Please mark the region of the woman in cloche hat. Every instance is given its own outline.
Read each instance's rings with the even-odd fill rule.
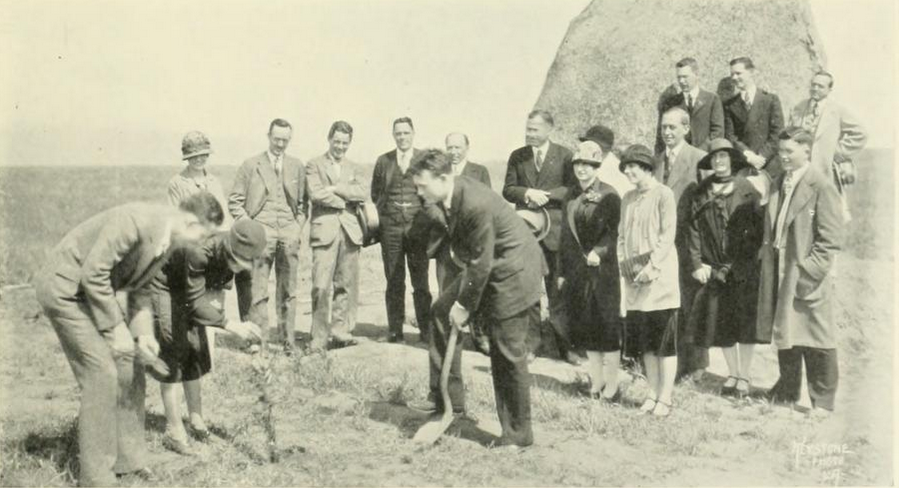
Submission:
[[[740,170],[749,166],[744,156],[725,139],[718,138],[710,141],[710,151],[698,164],[699,170],[713,171],[698,187],[692,205],[688,245],[692,275],[703,286],[694,298],[687,330],[693,343],[705,348],[721,347],[730,373],[721,390],[722,395],[748,396],[750,385],[750,370],[755,344],[770,343],[771,337],[757,327],[757,301],[759,285],[758,253],[762,242],[763,227],[763,212],[759,192],[747,178],[740,175]]]

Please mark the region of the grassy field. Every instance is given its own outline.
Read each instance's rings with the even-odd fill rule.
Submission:
[[[719,353],[715,350],[712,371],[702,382],[677,386],[673,416],[663,421],[636,414],[633,404],[641,402],[645,385],[639,376],[627,376],[624,404],[606,407],[577,394],[585,371],[552,360],[539,358],[534,364],[533,412],[537,444],[523,452],[511,453],[490,447],[498,432],[487,358],[467,350],[463,359],[469,407],[480,422],[458,421],[444,439],[432,448],[418,449],[409,438],[426,419],[405,405],[425,395],[427,354],[420,346],[379,343],[386,330],[379,248],[366,249],[363,258],[360,322],[357,328],[363,344],[321,357],[272,357],[265,363],[220,340],[214,372],[204,382],[204,409],[216,435],[191,458],[174,455],[160,446],[164,422],[156,383],[148,382],[148,439],[153,467],[163,476],[159,485],[222,486],[436,486],[656,485],[681,486],[892,484],[892,341],[892,258],[893,181],[891,153],[869,151],[859,160],[862,179],[852,194],[853,220],[845,253],[838,262],[837,324],[840,330],[841,382],[836,413],[825,420],[769,404],[758,396],[740,402],[724,399],[715,394],[722,381]],[[0,302],[0,486],[65,486],[74,483],[77,467],[73,428],[78,402],[78,390],[57,341],[28,287],[5,287]],[[27,284],[46,252],[68,228],[103,208],[128,200],[162,200],[165,183],[177,167],[127,168],[0,168],[0,257],[0,281],[4,285]],[[271,375],[280,463],[268,463],[259,393],[267,370]],[[768,387],[777,373],[772,350],[760,351],[752,382],[760,387]],[[303,252],[299,329],[308,331],[309,256]],[[231,182],[233,167],[214,168],[227,187]],[[495,187],[501,180],[502,164],[491,164]]]

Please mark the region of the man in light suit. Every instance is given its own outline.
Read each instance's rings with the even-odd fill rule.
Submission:
[[[414,179],[420,195],[428,202],[437,205],[446,216],[448,238],[452,251],[465,266],[463,270],[441,294],[432,308],[432,335],[430,347],[430,390],[433,397],[439,398],[439,379],[451,327],[464,327],[475,314],[489,321],[491,369],[499,418],[502,429],[501,445],[526,446],[533,443],[530,410],[527,334],[531,323],[539,319],[540,279],[545,269],[541,258],[542,250],[527,225],[503,199],[487,187],[466,177],[454,177],[449,159],[439,151],[433,150],[426,153],[413,167]],[[464,392],[461,374],[461,347],[454,350],[449,385],[451,405],[437,404],[438,412],[450,407],[457,412],[465,411]]]
[[[371,197],[378,209],[382,258],[387,285],[385,295],[388,323],[388,342],[404,342],[403,327],[405,319],[405,276],[407,263],[413,291],[413,303],[421,341],[427,340],[428,313],[432,299],[429,286],[427,245],[429,225],[425,213],[421,212],[422,201],[416,192],[409,169],[421,154],[413,145],[415,131],[412,120],[406,116],[395,120],[393,124],[393,135],[397,148],[377,157],[371,184]]]
[[[814,75],[811,81],[809,98],[798,103],[791,112],[789,126],[801,127],[815,136],[811,154],[811,164],[814,169],[832,177],[839,190],[843,193],[843,188],[854,183],[856,176],[855,166],[852,160],[855,155],[864,148],[867,140],[867,134],[858,120],[847,110],[829,97],[833,84],[833,78],[830,73],[822,71]]]
[[[294,347],[296,320],[296,294],[301,232],[306,221],[308,209],[308,197],[306,193],[305,168],[300,160],[285,153],[292,137],[292,126],[285,119],[275,119],[271,122],[268,134],[269,144],[268,150],[245,161],[238,170],[229,199],[229,210],[235,221],[241,218],[251,218],[265,227],[267,244],[263,257],[255,261],[249,282],[244,276],[236,279],[239,297],[251,296],[246,319],[264,328],[269,328],[268,309],[268,283],[273,263],[276,275],[277,337],[273,339],[283,344],[284,351],[290,355]],[[250,292],[245,291],[250,284]]]
[[[844,236],[844,228],[839,195],[829,175],[813,170],[809,161],[814,136],[800,128],[792,127],[781,133],[779,151],[786,172],[774,181],[765,217],[763,243],[760,251],[761,269],[758,318],[760,327],[772,332],[773,341],[778,350],[780,377],[768,393],[773,402],[797,403],[800,394],[802,364],[804,360],[810,398],[814,410],[824,414],[833,410],[838,381],[837,332],[833,307],[835,292],[832,269]]]
[[[550,272],[545,278],[545,285],[549,307],[550,323],[561,358],[573,364],[580,364],[577,355],[571,350],[570,339],[564,317],[563,302],[559,296],[557,287],[558,271],[555,266],[562,224],[562,213],[561,206],[569,185],[573,184],[572,151],[549,140],[549,136],[554,127],[554,120],[551,114],[544,110],[534,110],[528,115],[525,138],[526,146],[517,149],[510,154],[502,193],[506,200],[521,208],[547,208],[551,221],[549,234],[540,242]],[[532,352],[536,352],[539,343],[540,333],[532,330]]]
[[[223,209],[211,194],[203,192],[184,199],[179,210],[170,206],[139,203],[126,204],[100,213],[72,229],[50,253],[46,264],[36,280],[37,296],[60,341],[81,390],[81,405],[78,424],[80,486],[114,486],[117,476],[132,473],[144,478],[154,477],[148,467],[144,435],[145,376],[143,364],[153,365],[160,347],[154,336],[151,283],[174,251],[198,242],[223,222]],[[128,292],[128,311],[123,313],[116,299],[116,292]]]
[[[695,59],[688,57],[676,62],[676,91],[672,92],[667,89],[660,98],[659,107],[659,127],[655,148],[657,153],[661,153],[666,147],[661,132],[661,117],[669,108],[680,107],[687,111],[690,117],[690,129],[685,139],[692,146],[702,149],[707,149],[709,140],[724,137],[724,113],[722,103],[718,95],[700,88],[698,77],[698,64]]]
[[[657,165],[654,175],[657,180],[672,189],[677,205],[677,225],[675,237],[675,244],[680,264],[681,316],[678,321],[677,343],[679,378],[689,377],[696,381],[700,380],[709,362],[708,349],[694,346],[688,341],[689,335],[686,329],[693,298],[700,284],[691,277],[689,253],[687,240],[691,215],[691,207],[698,184],[698,162],[708,153],[688,143],[685,139],[691,129],[691,117],[684,108],[676,106],[669,109],[662,115],[661,125],[662,139],[666,148],[656,156],[661,163]]]
[[[742,151],[750,164],[757,171],[764,170],[770,178],[776,178],[781,172],[780,163],[776,160],[777,150],[777,137],[784,127],[784,118],[781,103],[777,95],[758,88],[755,82],[755,66],[749,57],[738,57],[730,62],[731,77],[739,93],[724,102],[725,136],[738,150]]]
[[[328,348],[329,337],[336,348],[357,344],[351,333],[355,327],[358,293],[358,260],[363,238],[362,230],[355,214],[356,207],[364,201],[366,195],[361,172],[357,166],[345,156],[353,138],[353,127],[345,121],[337,121],[332,124],[328,134],[329,148],[325,154],[309,161],[306,169],[308,192],[311,202],[311,220],[310,243],[312,250],[312,350],[323,351]]]

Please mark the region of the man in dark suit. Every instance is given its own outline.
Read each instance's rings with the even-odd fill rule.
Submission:
[[[262,327],[268,328],[268,283],[273,264],[276,275],[276,297],[278,328],[277,340],[283,344],[285,352],[290,353],[294,347],[296,320],[296,294],[301,232],[307,218],[308,202],[306,187],[305,165],[298,159],[285,154],[292,135],[292,126],[284,119],[275,119],[271,122],[268,134],[269,144],[268,150],[245,161],[238,170],[228,204],[229,210],[235,221],[241,218],[250,218],[262,224],[266,232],[267,246],[262,258],[255,260],[249,283],[245,273],[236,278],[239,300],[244,300],[248,294],[252,297],[246,318]],[[250,292],[245,291],[249,284]]]
[[[706,149],[710,140],[724,136],[724,113],[721,100],[716,94],[700,88],[698,78],[698,64],[695,59],[688,57],[676,62],[676,70],[677,82],[674,90],[666,90],[660,98],[659,107],[659,128],[656,141],[656,152],[661,153],[666,146],[661,133],[661,119],[663,114],[673,107],[680,107],[687,111],[690,117],[690,129],[685,140],[691,145],[700,149]]]
[[[388,323],[388,342],[403,342],[403,325],[405,317],[405,276],[407,263],[413,290],[413,300],[417,324],[421,332],[421,339],[426,340],[427,334],[428,312],[432,303],[428,278],[427,227],[425,214],[421,212],[422,200],[417,194],[409,169],[422,153],[413,147],[414,127],[411,118],[403,117],[395,120],[393,124],[393,135],[397,148],[382,155],[377,159],[371,182],[371,197],[378,210],[380,225],[382,258],[387,285],[385,295]]]
[[[464,327],[472,316],[477,315],[489,321],[491,367],[499,419],[502,427],[501,444],[523,446],[533,444],[530,413],[527,335],[531,323],[539,319],[540,279],[544,271],[539,244],[525,223],[501,197],[485,186],[466,177],[454,177],[451,163],[442,152],[429,150],[413,167],[414,179],[419,194],[427,201],[438,206],[446,215],[448,240],[453,252],[464,265],[464,269],[440,295],[432,308],[432,335],[430,345],[430,386],[432,396],[439,398],[439,378],[450,327]],[[455,411],[464,411],[464,392],[461,374],[461,348],[455,348],[449,384],[451,406],[437,404],[437,409],[451,408]]]
[[[549,234],[540,242],[549,270],[545,283],[550,312],[550,321],[561,358],[573,364],[580,362],[571,349],[564,314],[562,301],[558,295],[557,284],[558,273],[555,266],[562,224],[562,213],[561,206],[569,185],[574,182],[570,150],[548,140],[555,124],[552,115],[545,110],[536,110],[529,113],[526,128],[526,146],[513,151],[509,157],[502,195],[519,208],[547,208],[551,223]],[[532,352],[536,351],[540,337],[539,330],[532,332]]]
[[[773,180],[782,172],[781,165],[776,159],[778,143],[777,137],[784,127],[784,117],[779,97],[757,87],[754,79],[755,68],[751,59],[747,57],[738,57],[730,62],[731,79],[739,93],[724,102],[725,126],[725,138],[731,141],[735,148],[742,151],[751,165],[758,171],[764,169]]]
[[[678,379],[689,377],[695,380],[700,380],[709,363],[708,350],[690,344],[686,328],[693,298],[699,286],[697,281],[692,278],[688,250],[687,240],[691,215],[691,207],[698,184],[697,165],[707,152],[697,148],[688,143],[685,139],[691,128],[691,117],[684,108],[677,106],[667,110],[662,116],[661,129],[664,148],[656,157],[660,162],[654,173],[655,179],[672,189],[677,205],[677,225],[675,241],[680,267],[681,315],[678,321],[677,342],[678,364]]]

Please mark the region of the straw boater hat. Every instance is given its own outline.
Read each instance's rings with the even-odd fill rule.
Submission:
[[[186,160],[199,155],[208,155],[212,153],[210,141],[202,132],[196,131],[190,131],[183,137],[181,146],[182,154],[182,160]]]
[[[551,225],[549,214],[545,206],[538,209],[532,209],[526,208],[516,209],[516,213],[522,218],[534,234],[538,241],[542,241],[549,233]]]
[[[379,218],[377,208],[372,202],[365,202],[364,204],[356,206],[356,215],[363,233],[363,247],[367,247],[375,244],[380,241],[379,222]]]
[[[749,165],[743,153],[733,147],[732,143],[728,140],[723,138],[717,138],[710,141],[709,153],[701,159],[697,164],[697,168],[703,170],[712,170],[711,163],[714,154],[718,152],[725,151],[730,155],[731,165],[731,173],[735,174],[742,169],[749,166]]]

